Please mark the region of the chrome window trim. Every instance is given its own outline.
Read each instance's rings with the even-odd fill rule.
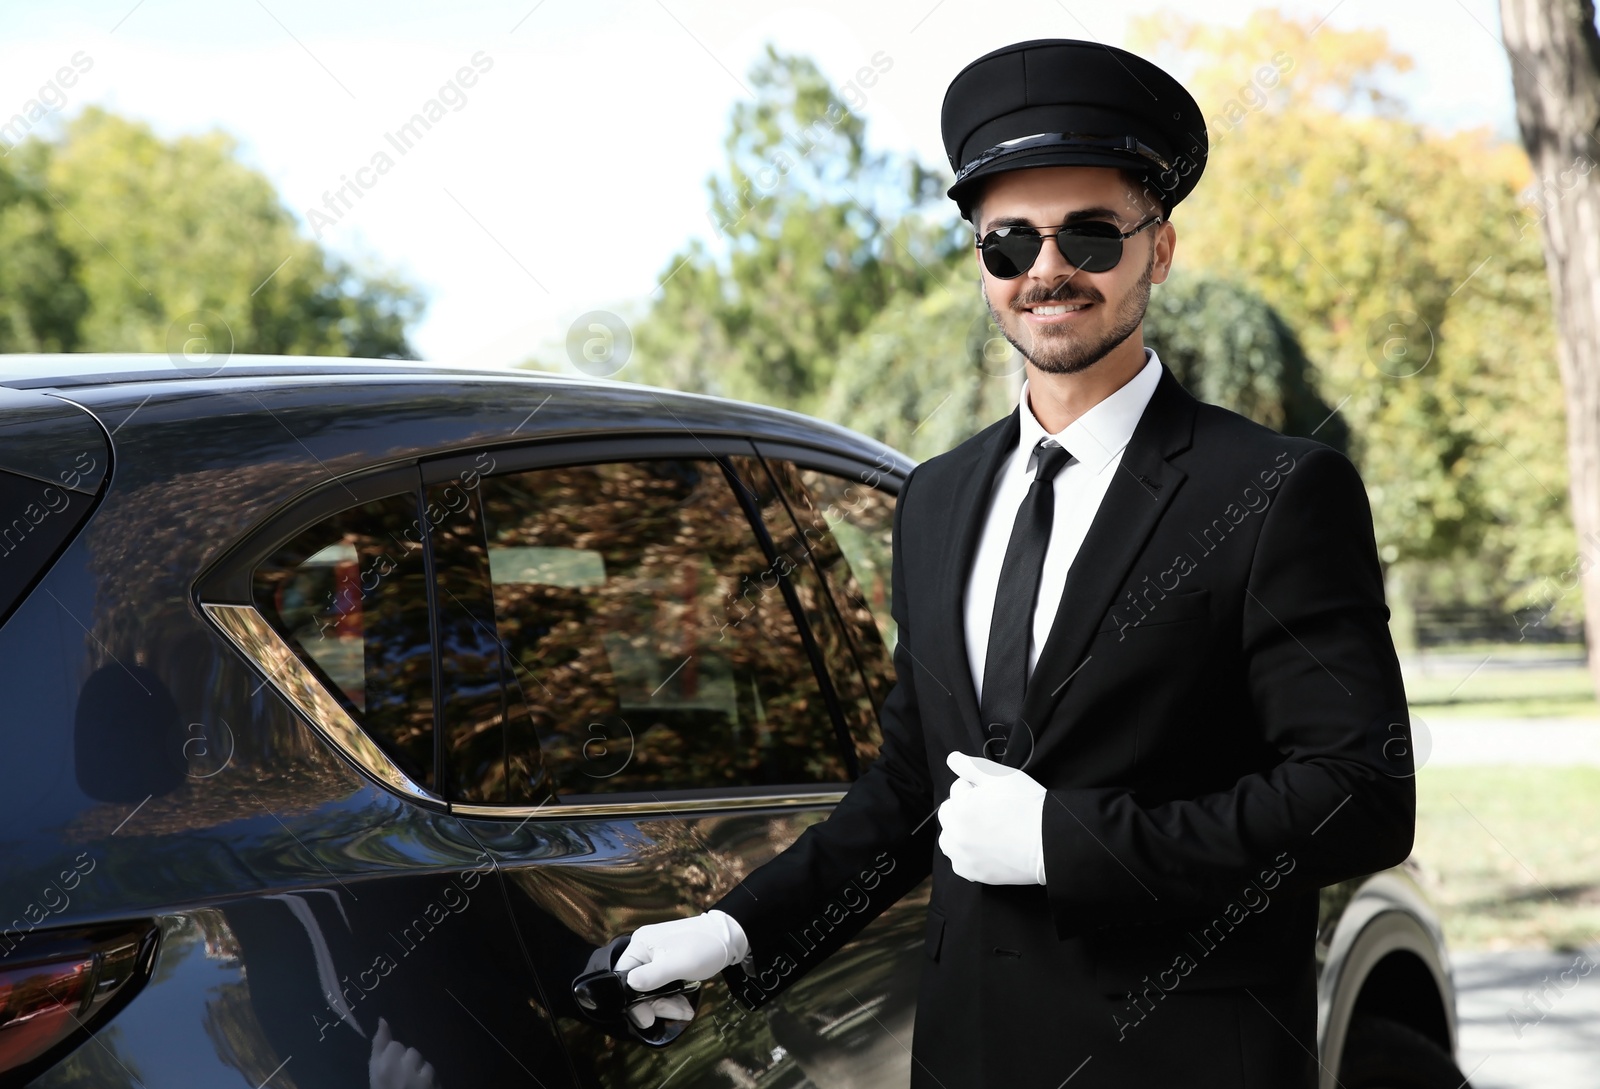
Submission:
[[[525,820],[540,818],[563,820],[618,816],[678,816],[686,812],[724,811],[757,808],[796,808],[837,804],[845,797],[846,791],[820,791],[812,793],[786,793],[715,798],[672,799],[643,802],[589,803],[548,803],[536,806],[507,806],[452,803],[449,807],[452,815]]]
[[[625,802],[577,803],[548,803],[535,806],[448,803],[408,778],[333,697],[254,606],[202,602],[204,613],[271,685],[334,748],[381,785],[410,800],[466,817],[529,820],[539,818],[565,820],[605,817],[676,816],[685,812],[732,811],[760,808],[800,808],[837,805],[845,796],[846,791],[785,792],[755,795]]]
[[[381,785],[410,800],[436,807],[444,806],[442,798],[409,779],[335,699],[254,606],[203,602],[201,607],[208,618],[299,714],[334,748]]]

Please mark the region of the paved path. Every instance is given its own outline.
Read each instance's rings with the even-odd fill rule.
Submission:
[[[1452,958],[1456,983],[1460,1043],[1458,1061],[1474,1089],[1600,1089],[1600,950],[1592,949],[1585,953],[1509,952],[1458,953]],[[1567,970],[1570,986],[1563,986],[1562,972]]]

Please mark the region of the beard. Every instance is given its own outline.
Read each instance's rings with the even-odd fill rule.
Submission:
[[[1024,345],[989,300],[986,281],[982,284],[983,296],[994,324],[1017,351],[1043,373],[1071,374],[1086,370],[1123,343],[1141,325],[1148,306],[1155,250],[1152,245],[1149,259],[1138,281],[1124,298],[1112,317],[1111,328],[1101,335],[1092,338],[1066,324],[1034,327],[1032,346]],[[1105,300],[1092,288],[1079,288],[1070,278],[1053,292],[1039,296],[1019,296],[1013,306],[1030,306],[1056,302],[1068,303],[1087,302],[1102,306]]]

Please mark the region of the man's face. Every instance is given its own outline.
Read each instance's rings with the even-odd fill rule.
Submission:
[[[1011,344],[1041,372],[1068,374],[1087,369],[1138,330],[1148,304],[1150,284],[1164,282],[1170,269],[1176,231],[1163,221],[1124,241],[1122,258],[1112,270],[1099,273],[1083,272],[1066,262],[1053,237],[1047,237],[1031,269],[1011,280],[996,278],[985,268],[976,249],[985,300],[997,325]],[[1114,223],[1119,231],[1130,230],[1160,209],[1128,186],[1121,172],[1113,168],[1062,166],[1021,169],[990,177],[982,192],[976,227],[979,237],[996,227],[1026,225],[1050,234],[1059,226],[1091,220]],[[1070,308],[1064,313],[1050,313],[1064,305]]]

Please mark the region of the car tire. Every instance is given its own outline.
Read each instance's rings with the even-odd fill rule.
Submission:
[[[1339,1082],[1346,1089],[1471,1089],[1449,1053],[1435,1041],[1408,1025],[1384,1017],[1358,1016],[1351,1023],[1340,1065]]]

